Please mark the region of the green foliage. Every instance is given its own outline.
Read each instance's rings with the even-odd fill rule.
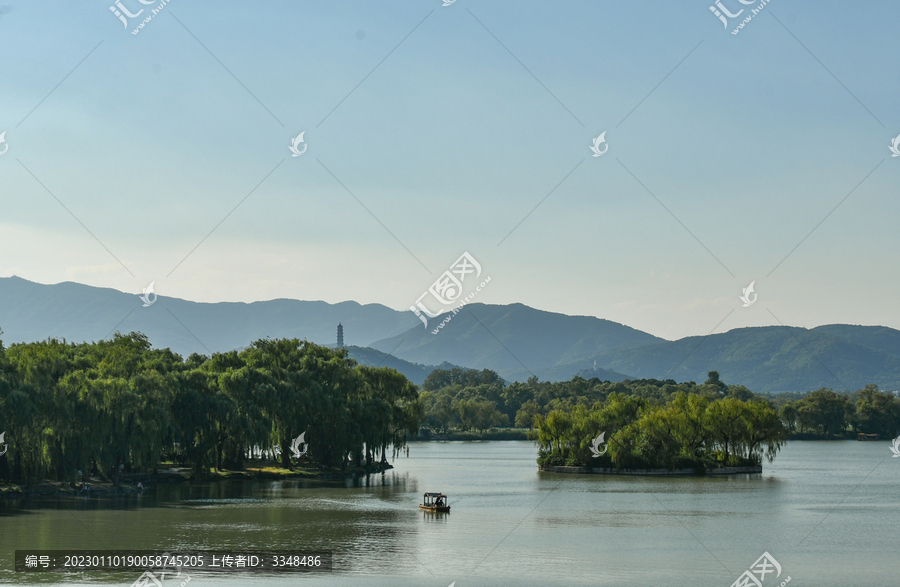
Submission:
[[[702,416],[710,403],[726,399],[733,400],[715,408],[714,413],[723,418],[736,417],[738,422],[759,417],[763,423],[773,415],[766,412],[764,419],[759,410],[729,414],[725,408],[730,406],[733,412],[737,405],[763,403],[772,408],[774,414],[790,433],[815,438],[848,438],[861,431],[893,437],[900,433],[900,399],[889,392],[879,392],[876,385],[869,385],[854,394],[837,392],[827,389],[779,394],[758,394],[742,385],[724,383],[718,371],[709,371],[707,380],[703,383],[648,379],[614,382],[576,377],[564,382],[540,382],[534,377],[507,385],[492,371],[435,370],[426,383],[431,390],[421,394],[425,428],[438,433],[498,425],[498,415],[475,420],[473,403],[493,402],[499,414],[507,416],[512,425],[534,431],[538,421],[545,422],[553,410],[571,412],[578,406],[591,409],[598,402],[606,402],[618,409],[625,409],[624,397],[642,400],[641,409],[648,413],[654,408],[675,405],[678,418],[671,420],[645,420],[653,430],[670,428],[680,446],[685,447],[689,459],[700,459],[698,450],[708,444],[709,430],[704,429]],[[717,423],[722,460],[731,460],[734,455],[731,445],[736,431],[727,429],[727,420]],[[652,435],[643,438],[642,452],[651,453],[653,441],[658,450],[670,450]],[[595,433],[613,430],[608,420]],[[640,451],[621,458],[640,459]],[[632,415],[620,429],[637,419]],[[768,452],[767,439],[757,440],[767,446],[761,451]]]
[[[720,380],[720,374],[716,371],[708,371],[708,378],[704,385],[713,388],[716,392],[723,393],[728,387],[725,383]]]
[[[800,428],[800,432],[809,431],[820,434],[825,437],[833,437],[845,431],[849,423],[849,417],[853,412],[853,404],[848,396],[839,394],[830,389],[820,388],[794,403],[797,409],[797,420]]]
[[[537,384],[534,396],[523,403],[516,421],[520,425],[533,424],[535,438],[539,448],[539,463],[577,463],[581,466],[604,467],[603,458],[609,458],[617,468],[704,468],[761,462],[762,458],[772,459],[791,433],[804,438],[848,438],[859,432],[875,433],[890,439],[900,432],[900,398],[871,384],[854,393],[840,393],[824,388],[810,392],[779,395],[759,395],[740,385],[728,385],[721,381],[717,372],[711,371],[704,385],[652,380],[628,381],[617,383],[590,381],[586,389],[583,380],[556,384]],[[606,431],[608,453],[598,460],[585,450],[589,440]],[[585,412],[586,401],[596,397],[602,398]],[[553,388],[568,387],[568,398]]]
[[[705,468],[773,459],[789,432],[828,438],[858,432],[876,433],[891,437],[900,433],[900,399],[871,385],[851,395],[823,388],[806,394],[762,396],[740,385],[727,385],[714,370],[703,384],[648,379],[614,382],[576,377],[564,382],[539,382],[536,377],[507,385],[493,370],[434,370],[425,381],[423,393],[393,368],[358,366],[345,349],[331,349],[296,339],[260,340],[243,350],[205,356],[194,354],[184,360],[167,349],[153,349],[145,336],[134,333],[95,343],[74,344],[56,340],[0,347],[0,432],[6,431],[8,451],[0,461],[0,480],[30,483],[46,478],[75,482],[78,470],[119,481],[119,474],[154,471],[162,461],[188,465],[200,475],[215,469],[241,469],[246,461],[280,449],[281,467],[292,468],[291,439],[306,431],[307,458],[322,467],[362,466],[398,453],[422,423],[433,432],[486,437],[512,425],[526,430],[537,443],[540,463],[623,468]],[[605,432],[608,452],[599,458],[591,456],[591,439]]]
[[[407,434],[414,434],[423,415],[416,387],[393,369],[358,366],[343,349],[331,349],[295,339],[259,340],[240,352],[219,353],[209,357],[191,355],[186,361],[168,350],[154,350],[145,336],[134,333],[91,344],[69,344],[55,340],[15,345],[6,350],[0,342],[0,432],[7,431],[8,453],[0,461],[0,479],[28,483],[48,478],[75,483],[79,471],[119,481],[120,472],[153,472],[163,460],[189,464],[197,474],[206,474],[212,467],[240,469],[247,458],[281,447],[282,467],[292,468],[290,440],[305,431],[309,459],[323,467],[343,467],[350,461],[371,463],[379,453],[383,461],[390,447],[395,453],[405,446]],[[484,402],[472,400],[479,410]]]
[[[536,441],[539,451],[538,463],[543,465],[562,464],[592,467],[615,467],[621,469],[665,468],[671,470],[683,468],[705,469],[720,466],[760,464],[763,454],[771,461],[787,438],[787,432],[774,408],[759,400],[743,401],[729,397],[713,400],[705,395],[680,392],[672,396],[666,405],[659,405],[641,398],[616,393],[589,409],[578,405],[568,410],[553,410],[545,417],[539,414],[535,418]],[[591,441],[603,432],[608,453],[595,458],[590,451]]]
[[[493,371],[485,369],[480,371],[455,367],[449,370],[441,369],[437,369],[431,372],[426,378],[422,386],[424,390],[430,391],[434,391],[442,388],[459,385],[465,387],[484,385],[490,386],[495,385],[502,387],[504,383],[497,373]]]
[[[857,392],[857,397],[855,414],[852,420],[854,429],[861,433],[878,434],[884,437],[893,438],[900,434],[900,402],[890,392],[879,392],[877,385],[868,384],[864,389]]]
[[[773,399],[780,407],[779,415],[791,431],[801,438],[811,439],[820,438],[824,439],[851,438],[859,433],[878,434],[883,438],[892,438],[900,434],[900,399],[890,392],[879,391],[878,385],[868,384],[864,388],[853,393],[840,393],[833,390],[824,388],[807,393],[796,393]]]

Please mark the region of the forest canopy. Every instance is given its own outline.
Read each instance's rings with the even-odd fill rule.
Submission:
[[[395,369],[358,365],[345,351],[294,339],[261,339],[242,350],[183,358],[167,349],[153,349],[144,334],[133,333],[94,343],[69,343],[53,339],[0,347],[0,432],[5,433],[6,454],[0,458],[0,480],[30,483],[44,479],[74,482],[83,471],[119,482],[120,473],[153,473],[162,462],[188,466],[199,476],[213,469],[240,470],[248,460],[277,454],[282,468],[293,468],[291,441],[305,432],[305,462],[332,469],[367,466],[397,454],[421,429],[424,434],[509,428],[525,429],[536,443],[541,465],[696,468],[759,463],[764,456],[771,459],[787,438],[847,438],[860,431],[892,437],[900,432],[900,399],[871,385],[850,394],[824,388],[803,394],[756,394],[742,385],[727,384],[712,370],[704,383],[649,379],[614,382],[576,377],[564,382],[506,382],[493,370],[435,369],[419,389]],[[608,450],[596,458],[590,448],[601,433]]]
[[[244,350],[204,356],[194,354],[184,360],[167,349],[152,349],[145,335],[134,333],[99,342],[75,344],[51,340],[0,347],[0,432],[6,431],[7,454],[0,461],[0,478],[25,483],[46,479],[73,482],[82,470],[118,481],[120,473],[154,471],[162,461],[189,465],[198,475],[215,468],[241,469],[247,456],[279,448],[282,467],[291,468],[291,440],[305,432],[306,458],[323,467],[357,466],[405,446],[408,435],[416,432],[420,417],[417,388],[394,369],[357,365],[343,349],[332,349],[296,339],[258,340]]]
[[[771,459],[787,438],[829,439],[849,438],[860,432],[892,437],[900,433],[900,399],[871,385],[850,394],[827,389],[791,394],[757,394],[741,385],[724,383],[717,371],[710,371],[703,383],[648,379],[613,382],[577,377],[565,382],[539,382],[535,376],[524,382],[506,383],[490,370],[434,370],[424,382],[420,398],[424,415],[423,427],[437,433],[508,426],[530,429],[539,449],[539,464],[629,468],[706,468],[733,465],[757,465],[763,457]],[[601,433],[609,448],[601,457],[594,457],[589,447]]]

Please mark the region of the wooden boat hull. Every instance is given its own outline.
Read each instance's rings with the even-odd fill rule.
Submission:
[[[426,506],[419,503],[419,508],[424,511],[442,513],[449,513],[450,509],[450,506],[440,506],[442,507],[434,506]]]

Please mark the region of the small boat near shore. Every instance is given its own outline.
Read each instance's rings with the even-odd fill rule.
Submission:
[[[859,441],[876,441],[880,439],[880,436],[877,434],[873,434],[859,433],[857,439]]]
[[[423,499],[424,503],[419,504],[419,508],[425,511],[446,513],[450,513],[450,508],[447,496],[438,492],[425,492]]]

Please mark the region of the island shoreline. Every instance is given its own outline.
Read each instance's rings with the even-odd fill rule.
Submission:
[[[0,484],[0,498],[18,499],[33,497],[101,497],[131,495],[139,495],[159,485],[190,483],[209,484],[222,481],[279,481],[302,480],[324,480],[353,478],[386,472],[394,467],[388,463],[374,463],[366,467],[355,468],[344,472],[333,471],[310,472],[299,470],[292,471],[254,470],[225,470],[198,477],[185,469],[164,471],[153,473],[123,475],[123,481],[117,486],[110,481],[101,479],[91,480],[85,483],[76,483],[46,480],[29,485],[19,484]],[[143,492],[136,486],[139,481],[144,488]],[[84,485],[88,485],[88,491],[84,490]]]
[[[724,467],[697,471],[699,470],[693,468],[677,469],[672,471],[665,469],[637,469],[629,470],[623,469],[569,466],[539,465],[539,471],[544,472],[566,474],[587,474],[617,476],[694,476],[752,474],[763,473],[761,465],[748,466]]]

